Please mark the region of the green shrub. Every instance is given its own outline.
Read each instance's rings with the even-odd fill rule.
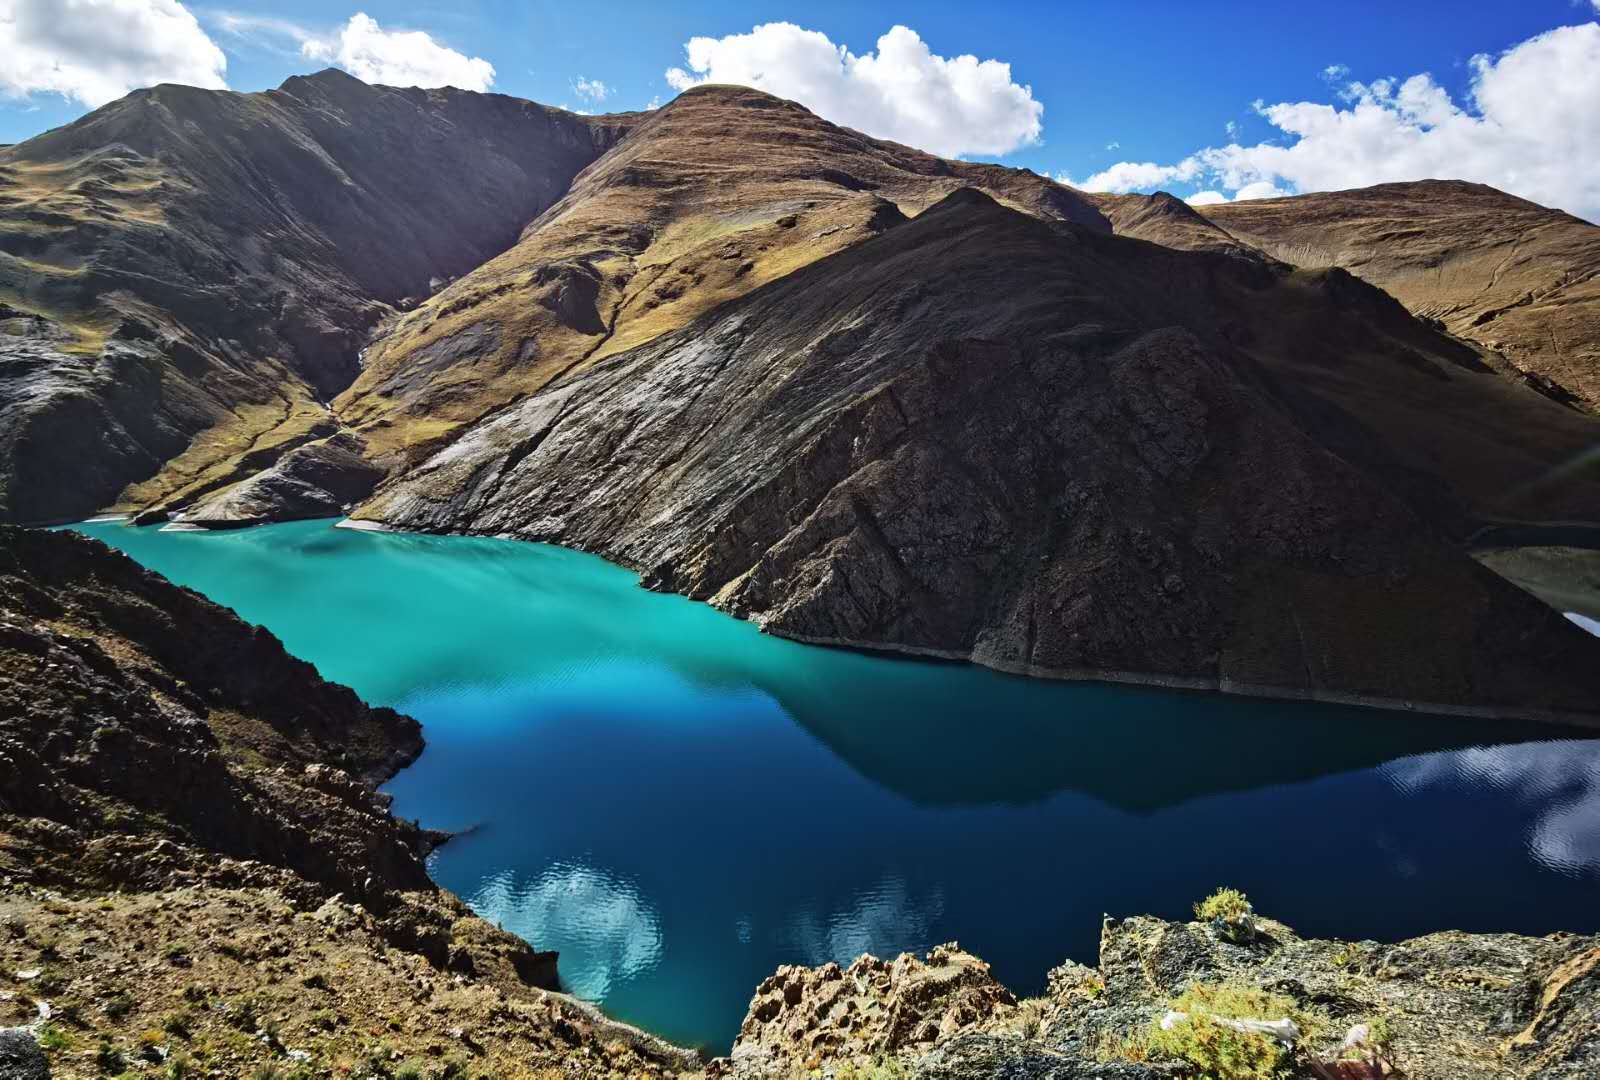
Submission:
[[[1253,908],[1245,894],[1235,889],[1224,887],[1218,889],[1206,898],[1193,906],[1196,917],[1202,921],[1210,921],[1214,919],[1233,920],[1240,919],[1252,914]]]
[[[56,1051],[63,1050],[69,1047],[72,1041],[70,1036],[55,1025],[47,1023],[40,1028],[37,1034],[37,1042],[44,1051]]]
[[[1324,1025],[1320,1018],[1297,1007],[1291,999],[1248,986],[1224,983],[1195,985],[1168,1004],[1168,1010],[1184,1013],[1186,1017],[1164,1030],[1157,1019],[1137,1050],[1148,1057],[1180,1059],[1192,1066],[1196,1075],[1214,1080],[1274,1080],[1284,1072],[1292,1060],[1292,1050],[1266,1033],[1242,1031],[1218,1021],[1247,1019],[1268,1021],[1289,1017],[1300,1029],[1302,1042],[1312,1039]]]

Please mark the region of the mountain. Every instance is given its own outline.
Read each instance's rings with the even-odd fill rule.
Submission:
[[[508,534],[583,546],[642,569],[652,586],[687,592],[791,637],[968,658],[1010,670],[1528,715],[1593,716],[1595,641],[1467,559],[1460,547],[1475,534],[1600,525],[1599,418],[1582,407],[1597,321],[1585,303],[1593,226],[1476,186],[1432,183],[1198,210],[1170,196],[1090,196],[1024,170],[945,160],[827,123],[796,104],[742,87],[698,87],[651,113],[589,119],[500,96],[373,87],[330,71],[254,96],[158,86],[0,154],[6,255],[0,269],[6,515],[35,520],[113,507],[214,528],[359,507],[357,518],[404,528]],[[1557,311],[1553,346],[1510,346],[1501,331]]]
[[[332,69],[264,93],[244,94],[166,85],[136,92],[64,127],[0,151],[0,510],[10,520],[63,520],[116,504],[134,508],[193,497],[270,464],[281,451],[340,428],[325,402],[354,379],[367,334],[381,318],[508,246],[526,222],[562,195],[574,175],[628,130],[629,116],[589,119],[500,95],[374,87]]]
[[[974,185],[1031,213],[1107,231],[1111,225],[1079,194],[1027,171],[948,161],[830,124],[800,106],[745,87],[708,86],[691,90],[644,118],[615,149],[579,175],[566,195],[528,225],[515,245],[387,326],[367,352],[361,376],[335,403],[340,415],[374,445],[378,458],[392,465],[411,464],[461,427],[568,374],[676,329],[715,307],[880,232],[961,186]]]
[[[1442,541],[1484,515],[1580,516],[1600,503],[1594,477],[1529,489],[1530,475],[1593,444],[1600,423],[1499,378],[1469,348],[1411,317],[1391,298],[1340,270],[1307,271],[1226,253],[1179,251],[1070,222],[1039,219],[965,187],[914,217],[711,311],[681,330],[574,371],[484,422],[378,492],[357,516],[403,528],[512,535],[590,549],[643,570],[647,584],[697,597],[795,639],[969,659],[1009,671],[1534,716],[1597,717],[1599,643]]]
[[[1202,207],[1199,212],[1238,240],[1292,264],[1308,267],[1340,266],[1393,295],[1419,317],[1439,320],[1448,330],[1504,357],[1512,371],[1543,392],[1592,412],[1600,412],[1600,226],[1479,184],[1435,180]]]

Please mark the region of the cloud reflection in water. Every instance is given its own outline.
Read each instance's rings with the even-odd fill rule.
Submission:
[[[663,938],[658,916],[639,890],[629,883],[584,865],[555,863],[532,882],[519,887],[516,872],[509,870],[490,876],[468,901],[477,913],[529,942],[562,942],[560,966],[564,989],[583,999],[601,1001],[616,982],[637,977],[657,965],[663,952]]]
[[[1438,788],[1501,792],[1507,801],[1521,807],[1531,822],[1526,841],[1531,856],[1547,869],[1575,877],[1600,874],[1600,745],[1593,741],[1564,740],[1543,743],[1470,748],[1401,759],[1382,768],[1385,775],[1405,794],[1413,796]]]

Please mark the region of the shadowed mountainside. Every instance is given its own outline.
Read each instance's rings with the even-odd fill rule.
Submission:
[[[1168,248],[1023,214],[965,188],[909,221],[714,311],[688,327],[572,375],[485,422],[371,499],[359,516],[410,529],[508,534],[594,550],[644,570],[647,584],[696,596],[792,638],[967,658],[1005,670],[1519,714],[1593,716],[1600,696],[1596,641],[1437,539],[1488,512],[1579,513],[1599,496],[1592,479],[1531,492],[1516,482],[1541,469],[1525,431],[1538,429],[1539,455],[1563,456],[1592,443],[1600,424],[1494,376],[1469,349],[1412,318],[1390,298],[1339,270],[1299,271],[1270,262]]]
[[[1432,180],[1201,207],[1199,212],[1239,240],[1294,265],[1309,267],[1340,266],[1392,294],[1419,317],[1438,320],[1447,329],[1504,357],[1510,368],[1538,390],[1592,412],[1600,411],[1600,226],[1475,183]]]
[[[0,152],[0,519],[45,520],[82,515],[119,501],[133,508],[192,497],[270,464],[283,449],[334,432],[339,424],[323,403],[352,382],[367,334],[392,305],[405,305],[513,243],[521,226],[565,192],[573,175],[609,147],[632,122],[628,116],[589,119],[497,94],[374,87],[331,69],[263,93],[243,94],[164,85],[134,93],[70,124]]]

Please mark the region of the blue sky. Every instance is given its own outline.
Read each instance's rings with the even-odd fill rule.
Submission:
[[[1119,162],[1159,164],[1159,185],[1186,195],[1213,188],[1230,195],[1256,177],[1282,191],[1324,186],[1322,172],[1234,173],[1231,184],[1177,165],[1206,146],[1293,143],[1296,137],[1251,107],[1253,103],[1325,103],[1344,108],[1357,99],[1348,87],[1425,74],[1467,114],[1472,114],[1473,56],[1495,57],[1557,27],[1594,23],[1598,0],[1306,4],[1181,2],[1118,6],[1090,3],[750,3],[448,2],[334,2],[225,0],[218,4],[169,0],[47,0],[62,18],[94,19],[93,4],[183,6],[226,57],[225,84],[238,90],[270,89],[289,75],[328,66],[331,49],[307,53],[306,36],[332,42],[351,17],[363,12],[385,31],[423,31],[438,45],[494,66],[493,90],[552,104],[604,111],[638,108],[673,97],[665,69],[685,66],[685,44],[692,38],[748,34],[755,25],[787,20],[861,56],[874,53],[880,36],[897,24],[910,28],[937,58],[969,54],[1010,64],[1010,81],[1027,87],[1043,111],[1039,137],[1001,154],[992,146],[965,153],[1082,181]],[[16,141],[87,112],[84,102],[50,90],[23,91],[13,81],[0,100],[0,142]],[[1565,194],[1557,183],[1536,192],[1584,212],[1585,190]],[[601,102],[575,91],[579,77],[605,84]],[[45,0],[0,0],[0,28],[9,8],[22,9]],[[1129,185],[1121,174],[1098,182],[1113,191]],[[831,118],[866,126],[855,113]],[[903,136],[912,127],[873,133]],[[806,102],[827,115],[826,102]]]

